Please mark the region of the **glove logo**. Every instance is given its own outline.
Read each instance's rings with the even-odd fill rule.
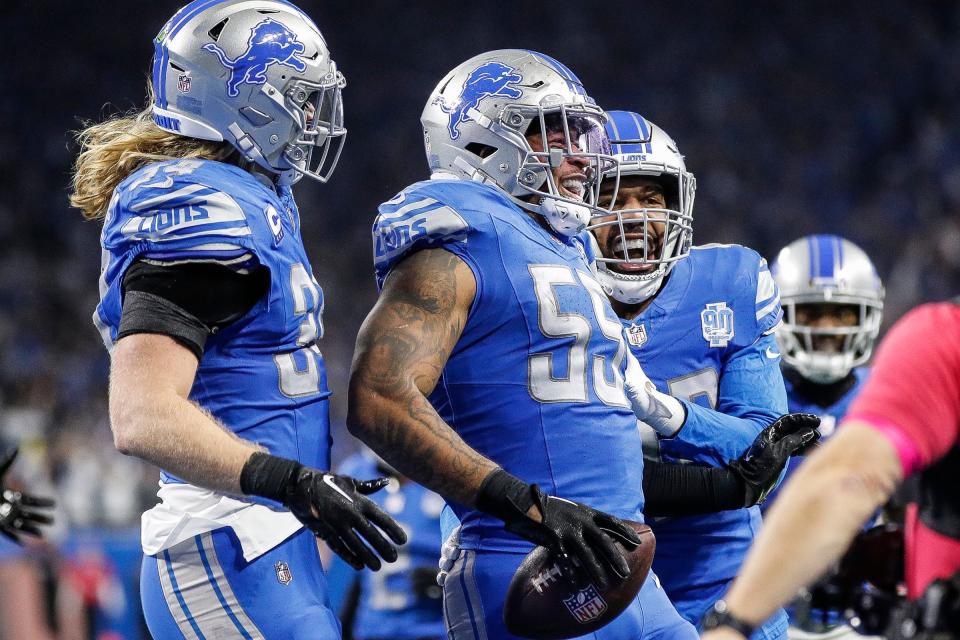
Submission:
[[[275,564],[275,570],[278,582],[286,586],[292,581],[292,575],[289,566],[286,562],[280,561]]]
[[[590,584],[585,588],[577,592],[570,597],[563,600],[564,604],[577,621],[582,624],[586,624],[602,615],[607,608],[607,604],[597,591],[594,585]]]
[[[522,82],[523,78],[514,68],[498,61],[490,61],[475,69],[467,76],[460,94],[452,105],[448,105],[442,96],[438,96],[435,101],[444,113],[449,114],[448,133],[453,141],[460,137],[459,125],[471,120],[469,111],[476,109],[483,99],[494,96],[516,99],[522,96],[522,91],[510,85]]]
[[[268,18],[254,27],[248,40],[246,50],[234,59],[230,59],[216,43],[207,43],[201,48],[215,54],[223,66],[231,71],[227,83],[228,95],[236,98],[239,94],[239,86],[243,84],[264,85],[267,80],[266,73],[270,65],[278,64],[290,67],[299,72],[306,71],[306,63],[299,57],[305,53],[305,46],[289,28],[272,18]]]
[[[704,339],[708,341],[710,347],[724,348],[734,336],[735,331],[733,310],[727,307],[726,302],[709,303],[701,313],[702,334]]]

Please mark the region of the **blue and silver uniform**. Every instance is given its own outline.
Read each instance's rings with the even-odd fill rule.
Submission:
[[[414,640],[439,639],[445,637],[441,602],[418,592],[418,581],[433,582],[434,589],[441,543],[440,532],[440,515],[444,502],[440,496],[411,481],[405,481],[401,484],[392,483],[384,490],[371,495],[370,499],[393,517],[407,534],[407,543],[398,548],[399,555],[396,562],[383,565],[380,571],[349,572],[359,581],[360,591],[352,630],[355,640]],[[372,454],[364,452],[346,458],[338,472],[354,477],[365,479],[382,475]],[[346,564],[342,560],[334,559],[338,563]]]
[[[619,323],[599,284],[592,276],[580,238],[561,238],[543,228],[496,187],[468,181],[433,180],[414,184],[380,207],[373,229],[376,273],[380,287],[398,262],[419,249],[441,247],[459,257],[471,268],[476,281],[476,296],[461,336],[451,353],[430,400],[442,418],[472,447],[527,482],[538,483],[546,493],[578,501],[627,519],[642,520],[642,448],[634,416],[623,391],[625,345]],[[446,627],[451,638],[509,638],[501,620],[504,595],[514,571],[533,544],[505,532],[502,521],[456,503],[453,507],[461,522],[460,553],[444,585]],[[596,638],[680,636],[685,625],[651,578],[636,602],[623,616],[597,633]]]
[[[189,398],[240,437],[262,445],[272,454],[294,459],[312,467],[329,469],[328,392],[324,361],[315,343],[322,334],[323,297],[303,248],[297,208],[289,187],[271,188],[238,167],[208,160],[185,159],[149,164],[130,175],[115,189],[101,235],[103,258],[99,304],[93,318],[110,350],[116,339],[121,318],[123,274],[136,259],[164,265],[210,261],[242,271],[260,265],[270,271],[270,291],[241,318],[208,337]],[[339,637],[338,622],[326,606],[325,585],[313,536],[289,512],[208,492],[162,472],[160,494],[163,502],[144,515],[142,535],[144,549],[143,600],[148,622],[157,637],[215,637],[226,632],[241,637],[262,637],[263,631],[288,637]],[[273,614],[279,608],[287,609],[297,602],[297,614],[281,618]]]
[[[855,382],[844,395],[828,406],[822,406],[798,393],[795,386],[789,378],[784,379],[790,413],[799,412],[817,414],[820,418],[821,444],[830,438],[835,432],[837,427],[845,416],[850,405],[859,393],[867,379],[869,374],[869,367],[859,367],[852,370],[851,374],[855,377]],[[769,494],[766,501],[762,506],[764,513],[770,507],[787,480],[803,462],[804,458],[800,457],[792,457],[789,462],[784,476],[777,488]]]
[[[687,420],[675,437],[660,440],[651,432],[645,435],[648,455],[664,461],[723,465],[742,455],[762,429],[785,413],[787,405],[779,364],[780,358],[773,332],[782,317],[778,291],[764,260],[752,250],[736,245],[709,245],[693,248],[687,258],[677,262],[662,290],[636,319],[622,322],[630,347],[657,388],[679,398],[687,410]],[[651,523],[659,542],[653,566],[678,612],[696,625],[710,606],[721,597],[736,574],[761,524],[760,509],[754,507],[707,515],[658,519]],[[754,637],[782,637],[786,631],[786,617],[781,610]]]

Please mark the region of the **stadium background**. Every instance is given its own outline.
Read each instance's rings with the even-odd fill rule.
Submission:
[[[911,305],[960,293],[960,54],[960,4],[932,2],[693,2],[446,3],[303,1],[299,4],[316,19],[348,81],[345,96],[348,141],[334,180],[325,186],[303,181],[298,189],[305,243],[326,296],[324,349],[334,392],[335,460],[356,447],[342,428],[346,379],[356,330],[375,298],[369,229],[377,204],[426,174],[418,118],[429,91],[451,67],[480,51],[522,46],[546,52],[573,68],[602,107],[638,110],[674,136],[698,180],[695,242],[735,242],[753,247],[770,259],[787,242],[810,232],[840,233],[861,245],[875,261],[887,287],[886,326]],[[74,149],[70,133],[85,121],[141,106],[152,50],[151,39],[180,3],[175,0],[76,2],[14,0],[5,5],[0,130],[0,434],[23,445],[20,478],[59,498],[58,525],[48,548],[33,550],[55,569],[81,567],[73,582],[91,600],[103,589],[97,571],[109,573],[113,556],[101,554],[104,539],[135,555],[138,514],[154,500],[156,471],[114,452],[106,417],[107,357],[90,318],[98,297],[99,227],[68,207],[67,186]]]

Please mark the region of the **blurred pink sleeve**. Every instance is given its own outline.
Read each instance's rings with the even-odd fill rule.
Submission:
[[[880,345],[869,380],[847,414],[845,421],[857,420],[870,424],[886,437],[896,449],[906,477],[945,455],[957,442],[960,431],[960,305],[949,303],[925,304],[908,313],[893,326]]]

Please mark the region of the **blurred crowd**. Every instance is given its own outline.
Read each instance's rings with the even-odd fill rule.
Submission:
[[[377,204],[426,174],[418,120],[426,95],[449,68],[481,50],[519,46],[541,50],[570,65],[603,107],[638,110],[674,136],[698,180],[694,227],[696,243],[734,242],[751,246],[769,258],[792,239],[813,232],[840,233],[862,246],[875,261],[887,287],[887,323],[919,301],[947,298],[960,292],[960,40],[960,4],[880,0],[871,4],[770,2],[559,3],[553,9],[532,0],[497,4],[394,2],[300,2],[316,18],[349,82],[345,93],[348,140],[340,166],[331,184],[298,186],[305,242],[326,297],[324,350],[334,391],[333,420],[343,423],[346,379],[356,330],[375,298],[369,229]],[[85,221],[66,203],[70,166],[75,150],[70,131],[116,112],[142,106],[152,38],[179,2],[63,3],[46,0],[20,5],[4,46],[31,54],[31,64],[10,65],[0,103],[0,434],[24,444],[23,473],[36,475],[60,501],[60,521],[71,526],[123,527],[136,522],[142,510],[154,500],[157,472],[114,452],[106,414],[107,355],[90,319],[98,298],[99,223]],[[337,426],[335,460],[354,448],[344,429]]]

